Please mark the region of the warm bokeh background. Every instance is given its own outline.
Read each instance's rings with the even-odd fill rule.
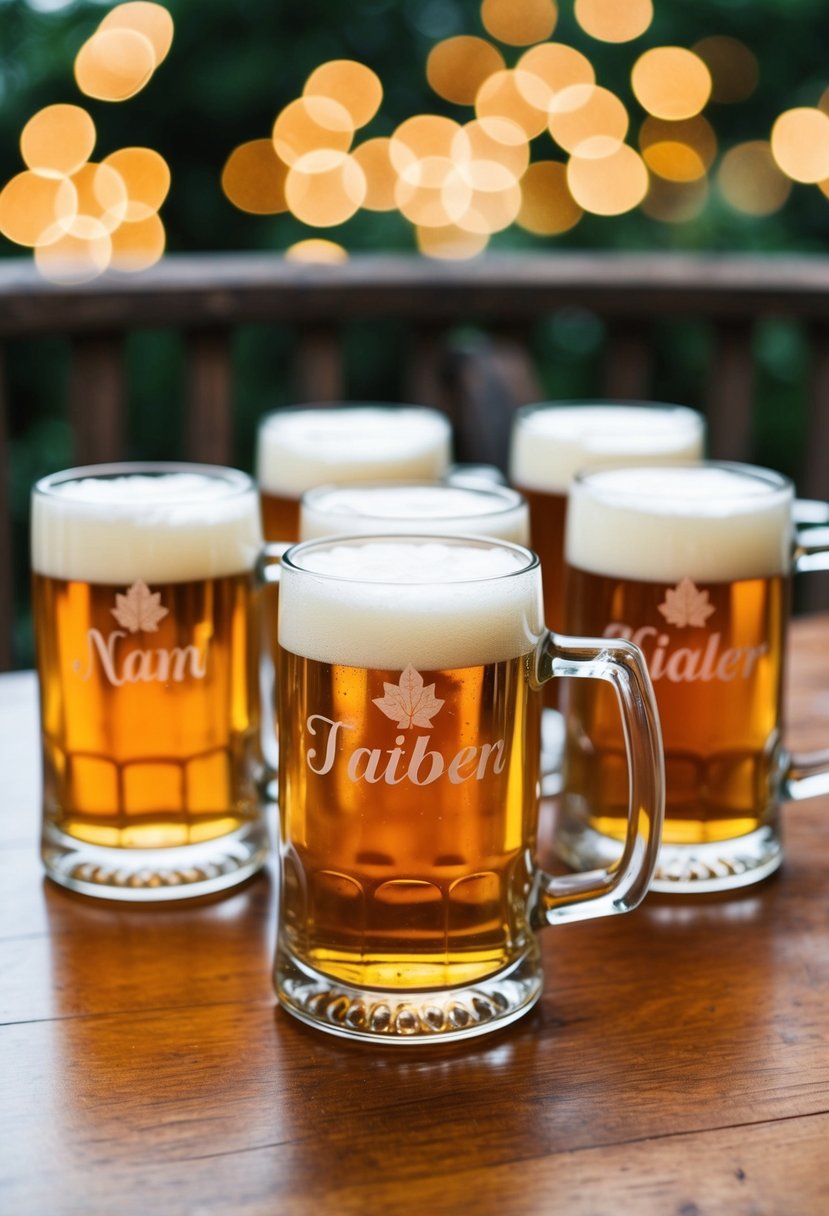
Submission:
[[[32,250],[8,238],[17,223],[32,228],[34,209],[23,192],[17,205],[8,184],[25,171],[38,130],[29,124],[49,106],[80,107],[94,124],[94,146],[80,152],[109,165],[103,206],[87,166],[75,180],[76,192],[101,214],[78,229],[97,249],[89,278],[115,253],[115,273],[131,272],[167,252],[291,251],[307,239],[333,241],[335,257],[388,251],[460,256],[482,251],[639,250],[825,253],[829,228],[829,63],[825,51],[825,0],[559,0],[251,0],[172,0],[164,6],[141,6],[160,45],[124,31],[127,7],[87,0],[0,0],[0,191],[0,256],[32,258]],[[15,519],[22,528],[32,479],[70,462],[64,343],[16,343],[8,354]],[[801,326],[785,319],[761,322],[756,332],[756,410],[759,457],[786,470],[802,437],[808,348]],[[148,458],[176,457],[178,437],[169,417],[182,380],[181,356],[170,334],[131,334],[128,343],[131,455]],[[556,398],[599,394],[603,322],[587,311],[568,309],[540,320],[527,336],[545,393]],[[237,464],[250,469],[256,420],[262,411],[291,401],[288,331],[252,326],[237,336]],[[347,380],[353,398],[399,400],[403,393],[396,325],[351,323],[346,332]],[[700,324],[664,325],[657,319],[654,397],[699,406],[710,334]],[[151,149],[150,186],[123,149]],[[322,65],[344,59],[363,66],[344,81]],[[562,99],[561,63],[586,85]],[[307,132],[321,116],[300,99],[323,95],[322,136]],[[58,130],[50,157],[66,152],[68,136]],[[38,255],[49,273],[54,243]],[[40,142],[50,143],[47,110]]]

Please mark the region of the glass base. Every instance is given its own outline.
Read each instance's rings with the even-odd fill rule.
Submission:
[[[434,991],[381,991],[355,987],[335,981],[302,963],[279,946],[274,976],[277,995],[283,1008],[302,1022],[337,1036],[388,1045],[448,1042],[488,1033],[510,1024],[528,1011],[538,1000],[543,985],[538,955],[531,951],[502,971],[473,985]]]
[[[96,846],[69,837],[48,823],[44,826],[41,844],[41,854],[48,876],[56,882],[74,891],[100,898],[134,902],[169,901],[208,895],[239,884],[262,867],[270,853],[270,840],[267,825],[264,821],[249,824],[228,835],[193,845],[161,849],[121,849]]]
[[[778,832],[773,826],[766,826],[736,838],[711,843],[687,845],[663,844],[660,848],[655,871],[649,889],[658,893],[697,894],[727,891],[760,882],[775,871],[783,860],[782,843]],[[584,825],[583,820],[569,822],[565,811],[555,833],[554,851],[567,864],[577,871],[608,867],[618,861],[622,852],[621,843]]]

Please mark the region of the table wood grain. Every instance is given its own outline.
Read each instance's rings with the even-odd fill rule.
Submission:
[[[37,853],[39,783],[34,679],[24,673],[0,678],[0,1210],[10,1214],[310,1214],[323,1209],[332,1214],[566,1213],[570,1216],[713,1216],[820,1216],[829,1210],[829,798],[784,807],[786,862],[778,876],[730,897],[650,897],[631,915],[550,929],[542,937],[546,984],[540,1006],[517,1024],[490,1036],[443,1047],[376,1049],[331,1038],[295,1022],[275,1005],[270,975],[275,923],[275,878],[265,872],[223,899],[137,908],[79,897],[44,880]],[[788,742],[799,750],[829,743],[829,617],[801,619],[793,628],[788,704]]]

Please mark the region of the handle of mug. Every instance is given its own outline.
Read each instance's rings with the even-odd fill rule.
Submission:
[[[292,542],[276,542],[264,544],[259,552],[256,565],[256,573],[260,585],[267,584],[277,584],[280,578],[281,560],[283,555],[291,545]]]
[[[796,529],[794,567],[796,573],[829,570],[829,526],[820,526],[829,522],[829,504],[809,501],[810,518],[806,518],[797,509],[801,500],[794,504],[794,516],[797,523],[808,524],[814,521],[819,525]],[[783,797],[795,801],[799,801],[829,793],[829,749],[811,753],[791,753],[783,780]]]
[[[264,764],[263,787],[267,790],[275,780],[278,763],[278,750],[275,702],[275,675],[277,648],[277,597],[281,571],[281,557],[290,546],[290,541],[264,544],[258,555],[256,565],[256,575],[259,594],[258,624],[261,640],[261,658],[259,672],[261,712],[262,720],[261,745]]]
[[[665,811],[665,771],[660,723],[653,688],[641,650],[624,639],[573,638],[547,633],[537,653],[536,681],[540,684],[555,676],[598,679],[609,682],[615,689],[621,713],[629,775],[629,804],[626,834],[622,856],[611,867],[558,877],[537,870],[530,915],[535,927],[567,920],[579,920],[634,909],[645,896],[656,864]]]

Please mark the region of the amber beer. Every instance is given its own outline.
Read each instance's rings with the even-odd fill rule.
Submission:
[[[44,786],[43,855],[49,875],[69,887],[110,898],[148,899],[184,897],[231,885],[262,865],[268,844],[257,787],[261,769],[253,569],[261,541],[256,492],[250,479],[237,471],[197,466],[125,466],[93,466],[43,479],[34,489],[32,508],[33,593],[41,711]]]
[[[425,482],[364,483],[338,486],[320,486],[303,494],[300,518],[300,539],[306,540],[339,534],[398,533],[422,532],[426,528],[431,534],[450,535],[459,533],[496,538],[526,545],[529,540],[529,518],[527,504],[518,491],[495,484],[462,486],[433,481]]]
[[[451,453],[451,428],[445,415],[430,408],[359,405],[328,407],[307,407],[277,410],[266,416],[258,429],[256,471],[261,494],[262,517],[265,537],[269,542],[296,541],[299,534],[299,503],[303,492],[321,484],[398,479],[440,478],[447,469]]]
[[[510,457],[510,481],[526,496],[530,512],[531,546],[540,556],[544,578],[545,613],[549,628],[565,629],[565,581],[564,544],[567,495],[576,473],[585,468],[638,464],[687,462],[702,457],[705,425],[701,414],[685,407],[634,402],[576,403],[545,402],[518,410],[513,428]]]
[[[566,630],[627,638],[642,647],[650,669],[662,723],[666,768],[666,819],[655,885],[659,890],[718,889],[758,880],[781,863],[777,808],[781,775],[781,710],[784,638],[789,604],[792,488],[783,477],[747,466],[697,465],[668,469],[642,468],[596,472],[577,478],[571,493],[567,532],[568,589]],[[627,792],[623,745],[614,698],[609,689],[581,683],[570,690],[567,707],[567,740],[565,761],[566,813],[558,842],[564,855],[578,865],[599,864],[623,832]]]
[[[554,643],[542,628],[538,558],[520,546],[483,539],[415,535],[336,537],[294,546],[283,558],[279,626],[281,909],[275,980],[281,1002],[298,1017],[334,1032],[394,1040],[475,1033],[522,1014],[541,991],[538,952],[532,928],[546,922],[544,895],[558,882],[535,869],[540,727],[539,682],[551,676]],[[627,663],[634,648],[599,641],[579,651],[568,674],[597,675],[599,666],[616,664],[599,652],[622,649]],[[570,887],[555,900],[559,915],[582,916],[608,875],[578,891]],[[654,733],[638,720],[632,733],[654,745]],[[655,779],[655,750],[639,765]],[[648,816],[658,793],[636,798]],[[647,866],[648,849],[634,850],[636,867]]]

